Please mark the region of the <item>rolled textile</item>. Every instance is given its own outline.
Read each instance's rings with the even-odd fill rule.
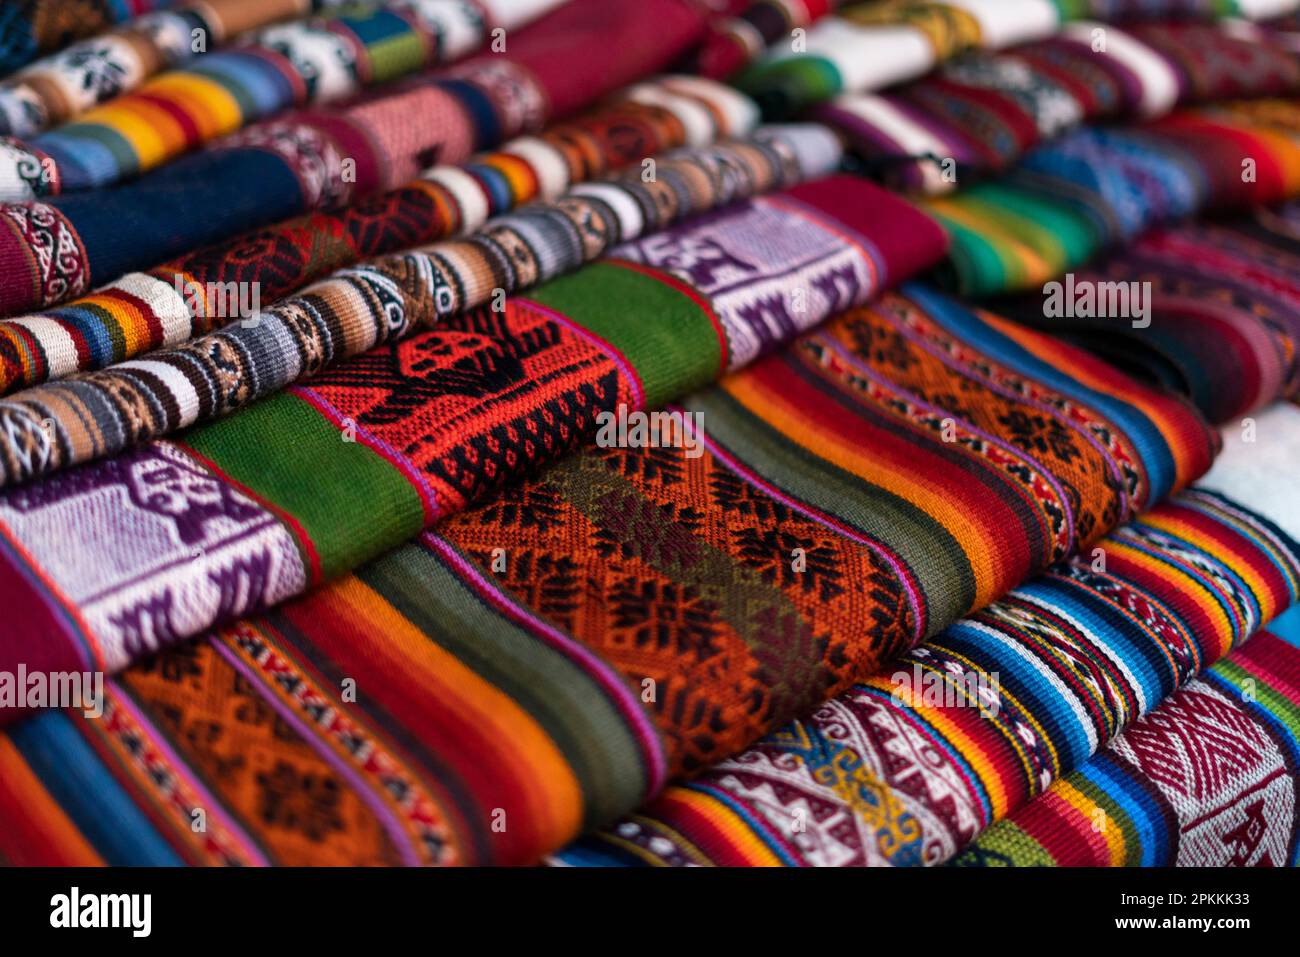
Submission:
[[[732,141],[664,156],[657,163],[654,182],[645,183],[641,168],[617,180],[579,185],[551,204],[536,204],[493,220],[483,231],[460,240],[422,247],[346,268],[257,314],[170,349],[19,392],[0,402],[0,421],[13,442],[0,441],[0,485],[11,484],[110,454],[233,411],[318,374],[352,356],[444,322],[456,314],[478,307],[569,272],[623,243],[659,231],[675,221],[829,173],[839,158],[839,142],[820,126],[765,127],[752,141]],[[728,330],[730,363],[750,361],[768,342],[738,325]],[[767,336],[782,336],[782,325]]]
[[[941,280],[967,295],[984,296],[1035,289],[1086,263],[1109,248],[1129,243],[1146,231],[1203,212],[1233,212],[1280,202],[1300,193],[1300,111],[1295,100],[1260,99],[1183,110],[1136,126],[1117,128],[1085,127],[1029,151],[1016,167],[998,180],[977,184],[950,196],[927,197],[921,204],[950,231],[950,254],[942,269]]]
[[[464,0],[394,0],[393,4],[358,6],[331,16],[269,27],[246,43],[205,56],[198,64],[172,70],[60,127],[24,141],[9,138],[1,155],[8,165],[0,168],[0,201],[16,201],[108,186],[155,168],[188,151],[293,107],[330,104],[373,84],[381,84],[435,65],[450,63],[480,49],[492,31],[520,28],[560,0],[491,0],[485,5]],[[39,156],[39,177],[25,175],[24,164]]]
[[[256,609],[277,604],[376,555],[593,436],[602,410],[653,408],[689,391],[934,262],[942,250],[942,232],[906,202],[864,181],[836,176],[755,198],[612,249],[606,259],[493,306],[460,314],[399,341],[389,341],[227,418],[0,494],[0,534],[6,543],[0,587],[15,609],[16,627],[0,631],[0,658],[43,668],[79,660],[116,670],[145,653]],[[332,328],[403,327],[416,316],[432,316],[448,291],[428,258],[416,256],[394,273],[352,272],[343,317],[305,296],[284,327],[309,344]],[[193,407],[199,397],[178,369],[138,361],[139,375],[162,379]],[[304,366],[323,357],[289,350],[283,353]]]
[[[1225,453],[1194,487],[1161,505],[882,668],[873,677],[761,742],[559,856],[563,862],[811,866],[909,866],[942,864],[987,829],[993,848],[1004,842],[996,823],[1022,814],[1036,822],[1038,805],[1068,806],[1074,774],[1097,777],[1090,769],[1114,737],[1140,742],[1198,691],[1199,675],[1300,599],[1300,516],[1287,489],[1300,452],[1300,414],[1293,409],[1261,416],[1257,444],[1227,432]],[[1112,826],[1083,841],[1079,852],[1089,855],[1133,830]],[[1054,849],[1080,837],[1075,827],[1052,838]],[[1293,813],[1278,825],[1285,845],[1296,826]]]
[[[109,32],[85,39],[29,65],[0,83],[0,135],[27,137],[73,118],[96,105],[137,88],[152,75],[214,49],[249,30],[278,21],[296,18],[315,10],[341,4],[341,0],[275,0],[263,4],[243,0],[205,0],[199,3],[177,4],[142,15]]]
[[[952,60],[931,75],[891,91],[846,95],[814,110],[812,117],[842,132],[865,170],[898,188],[933,193],[951,192],[1008,168],[1030,148],[1086,122],[1158,117],[1181,105],[1223,98],[1281,96],[1300,90],[1300,62],[1268,32],[1195,21],[1143,22],[1123,28],[1091,22],[1071,22],[1051,37],[998,52],[976,51]]]
[[[5,285],[3,308],[10,312],[58,304],[129,272],[145,269],[199,247],[312,210],[339,208],[371,194],[397,188],[434,164],[459,165],[476,153],[560,118],[666,66],[698,37],[711,13],[690,0],[651,0],[635,4],[609,4],[602,0],[572,0],[510,36],[505,52],[485,52],[450,68],[432,71],[380,88],[337,108],[296,111],[253,125],[126,184],[29,203],[0,204],[0,270],[29,281]],[[42,179],[40,158],[20,149],[16,168]],[[608,43],[593,52],[589,40],[593,28],[601,30]],[[14,151],[0,142],[0,156]]]
[[[955,866],[978,867],[1035,866],[1296,867],[1300,820],[1295,781],[1300,774],[1300,618],[1294,610],[1130,727],[1104,751],[1031,804],[987,830],[952,861]]]
[[[985,832],[953,861],[964,866],[1297,866],[1300,843],[1300,812],[1295,788],[1300,762],[1300,611],[1293,610],[1110,742],[1107,748],[1032,802]],[[1300,452],[1300,409],[1284,403],[1259,416],[1257,435],[1274,439],[1255,445],[1240,428],[1224,429],[1230,446],[1248,454],[1251,469],[1216,467],[1205,480],[1217,493],[1266,504],[1294,535],[1300,524],[1293,487],[1284,477],[1293,475]]]
[[[479,228],[490,217],[535,199],[555,199],[570,185],[682,145],[703,146],[719,138],[746,136],[757,122],[756,109],[746,98],[721,84],[684,77],[666,77],[624,88],[590,111],[455,166],[437,165],[397,189],[333,210],[308,213],[186,253],[143,272],[132,272],[55,309],[0,320],[0,391],[117,363],[153,349],[177,345],[279,300],[332,271],[359,261]],[[15,283],[0,298],[24,302],[38,294]]]
[[[6,4],[0,11],[0,75],[19,68],[45,53],[59,49],[76,39],[91,35],[107,27],[132,17],[145,14],[163,5],[161,0],[28,0]]]
[[[9,730],[14,779],[35,780],[56,800],[30,803],[8,834],[24,834],[51,818],[77,822],[43,845],[43,860],[87,851],[118,861],[432,863],[528,863],[585,829],[633,809],[675,776],[699,772],[871,673],[895,655],[1103,533],[1208,466],[1215,436],[1187,405],[1138,386],[1079,352],[913,285],[841,316],[674,408],[694,441],[622,441],[612,434],[305,598],[128,669],[108,690],[108,712],[123,719],[121,738],[78,713],[47,714]],[[347,814],[310,844],[252,812],[264,790],[251,767],[283,768],[281,787],[306,778],[330,782]],[[106,834],[87,790],[67,786],[67,767],[92,748],[113,755],[129,739],[149,761],[130,761],[109,789],[125,824]],[[250,708],[278,716],[283,744],[258,727],[232,727],[226,717],[236,685]],[[181,734],[162,750],[158,715],[219,729],[206,751]],[[186,810],[200,800],[223,830],[192,836]],[[139,815],[160,780],[178,785],[162,815]],[[83,778],[101,779],[102,758],[78,759]],[[713,256],[690,260],[693,269],[715,268]],[[605,423],[615,433],[630,409]]]
[[[1010,317],[1064,337],[1137,376],[1189,396],[1213,423],[1229,422],[1276,401],[1300,396],[1300,208],[1290,204],[1258,210],[1248,216],[1178,225],[1154,230],[1096,263],[1071,271],[1063,281],[1046,286],[1044,292],[998,300],[995,308]]]

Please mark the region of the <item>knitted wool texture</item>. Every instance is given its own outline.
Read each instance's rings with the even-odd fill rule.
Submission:
[[[580,186],[556,201],[497,218],[483,232],[460,240],[416,249],[345,269],[252,317],[169,350],[21,392],[0,403],[0,421],[15,441],[0,449],[0,484],[11,483],[109,454],[239,408],[325,370],[354,355],[443,322],[460,313],[569,272],[621,243],[667,228],[673,221],[828,173],[838,159],[838,142],[821,127],[765,127],[753,141],[734,141],[661,157],[653,183],[644,183],[640,169],[618,180]],[[760,343],[732,341],[729,352],[732,365],[750,361]]]
[[[42,859],[87,852],[120,860],[239,860],[467,863],[532,861],[589,826],[630,810],[677,775],[706,768],[870,674],[895,655],[1103,533],[1207,467],[1215,436],[1185,405],[1140,387],[1082,354],[916,286],[853,311],[684,402],[678,411],[703,413],[702,455],[679,448],[587,448],[312,595],[125,672],[110,695],[156,773],[127,772],[110,791],[129,817],[161,779],[178,786],[172,808],[121,837],[66,824]],[[59,800],[34,803],[16,835],[82,819],[86,790],[63,787],[67,755],[120,744],[100,737],[105,723],[61,715],[12,729],[17,780],[36,780]],[[277,744],[264,730],[242,726],[205,755],[189,746],[155,747],[159,709],[181,707],[181,724],[213,722],[225,730],[234,678],[294,731]],[[309,845],[283,824],[248,813],[273,793],[294,798],[327,779],[339,810]],[[181,823],[200,767],[220,832],[194,837]],[[225,760],[235,745],[278,772],[273,781]],[[337,706],[342,674],[364,689],[356,709]],[[79,762],[85,780],[101,778],[94,759]]]
[[[593,434],[601,411],[654,408],[708,382],[935,261],[943,249],[939,229],[901,199],[859,180],[837,177],[804,184],[697,218],[653,237],[615,247],[608,258],[504,303],[447,318],[435,328],[375,348],[221,421],[188,431],[182,442],[158,442],[0,494],[0,515],[10,572],[0,577],[6,597],[22,605],[18,628],[0,635],[0,659],[43,664],[94,660],[114,671],[156,647],[290,597],[356,566],[526,472],[553,460]],[[394,307],[393,317],[438,315],[439,288],[426,260],[416,256],[400,279],[353,286],[356,299],[371,295]]]
[[[268,305],[332,271],[362,260],[481,227],[488,218],[535,199],[556,199],[568,186],[681,145],[703,146],[720,138],[749,134],[757,118],[752,104],[728,88],[708,81],[671,77],[626,88],[592,111],[478,156],[462,166],[438,165],[398,189],[331,211],[320,211],[279,222],[176,257],[145,272],[132,272],[56,309],[0,320],[0,385],[30,384],[115,363],[152,350],[185,342],[238,316],[220,294],[227,289],[257,294],[258,305]],[[11,295],[29,298],[35,293],[15,283]]]
[[[96,105],[137,88],[152,75],[218,47],[243,32],[275,22],[303,16],[311,10],[338,4],[338,0],[270,0],[264,3],[247,0],[206,0],[196,4],[177,4],[140,16],[105,34],[89,38],[31,64],[0,84],[0,135],[26,137],[66,121]]]
[[[54,198],[49,202],[0,204],[0,272],[29,280],[5,285],[5,312],[55,305],[131,271],[146,269],[204,245],[315,209],[338,209],[361,197],[399,187],[433,164],[459,165],[478,151],[543,126],[667,65],[698,37],[708,14],[689,0],[652,0],[637,4],[608,4],[601,0],[572,0],[538,21],[511,34],[505,53],[487,51],[451,68],[424,73],[384,87],[336,108],[295,111],[258,123],[123,185]],[[29,178],[44,179],[42,159],[22,150],[16,168]],[[589,42],[592,30],[600,30],[608,43],[593,51]],[[15,149],[0,142],[0,156]]]

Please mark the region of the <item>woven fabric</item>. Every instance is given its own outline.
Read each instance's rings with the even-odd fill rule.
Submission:
[[[13,310],[49,307],[130,272],[144,270],[199,247],[315,209],[336,209],[374,193],[395,189],[434,164],[458,165],[480,151],[567,114],[666,65],[698,38],[708,14],[690,0],[657,0],[629,5],[593,0],[572,0],[542,19],[512,34],[505,53],[487,52],[452,67],[391,84],[338,108],[296,111],[252,126],[124,185],[54,198],[51,202],[0,204],[0,220],[4,225],[0,272],[32,279],[20,289],[31,301],[6,303]],[[608,55],[593,56],[586,38],[596,28],[609,40]],[[39,160],[32,176],[41,177]]]
[[[1094,17],[1123,21],[1152,18],[1206,18],[1228,16],[1257,20],[1267,20],[1285,15],[1296,9],[1296,0],[1054,0],[1065,17]]]
[[[179,4],[132,19],[118,29],[76,43],[59,52],[31,64],[0,85],[0,135],[27,137],[68,120],[97,105],[137,88],[152,75],[193,58],[228,41],[246,31],[279,21],[300,17],[311,10],[332,5],[318,0],[270,0],[266,3],[249,0],[205,0],[201,3]]]
[[[979,296],[1036,288],[1092,259],[1107,248],[1131,242],[1148,229],[1207,210],[1226,211],[1279,202],[1300,192],[1300,112],[1295,101],[1263,99],[1184,111],[1137,126],[1117,129],[1085,128],[1029,151],[1016,168],[997,181],[977,184],[950,197],[928,197],[922,205],[950,231],[951,247],[944,280],[965,294]]]
[[[1091,315],[1108,309],[1045,310],[1043,295],[1026,295],[997,303],[999,310],[1013,318],[1064,337],[1144,379],[1188,395],[1212,422],[1229,422],[1277,400],[1300,396],[1300,208],[1289,205],[1230,220],[1219,220],[1155,230],[1098,263],[1073,273],[1062,289],[1063,297],[1079,300],[1080,290],[1140,289],[1147,309],[1143,316]]]
[[[0,403],[0,431],[15,438],[0,453],[0,484],[10,484],[109,454],[234,410],[376,346],[444,322],[452,316],[571,271],[620,244],[663,229],[675,221],[830,172],[839,158],[838,142],[821,127],[765,127],[753,141],[733,141],[660,158],[653,183],[645,183],[640,169],[618,180],[581,186],[552,204],[538,205],[495,219],[483,232],[459,241],[419,248],[345,269],[254,316],[170,350],[156,351],[141,359],[20,392]],[[757,336],[741,321],[727,325],[729,365],[745,364],[781,332],[780,315],[756,322]]]
[[[1010,166],[1032,147],[1081,123],[1121,117],[1157,117],[1182,104],[1232,97],[1278,96],[1300,89],[1300,68],[1294,55],[1265,32],[1248,32],[1215,24],[1182,21],[1137,24],[1125,29],[1093,23],[1069,23],[1051,38],[1022,45],[1006,52],[972,52],[952,61],[931,76],[887,93],[847,95],[815,111],[815,118],[843,132],[865,168],[901,189],[946,193]]]
[[[145,14],[163,5],[162,0],[16,0],[0,8],[0,74],[6,74],[23,66],[45,53],[62,48],[74,40],[91,35],[109,26],[135,16]]]
[[[145,272],[133,272],[52,311],[0,320],[0,388],[10,389],[109,365],[152,350],[178,344],[241,317],[221,293],[242,293],[248,306],[255,290],[258,307],[270,305],[312,281],[369,256],[382,255],[481,227],[489,217],[536,199],[555,199],[567,186],[682,145],[703,146],[717,139],[748,135],[757,119],[754,105],[726,86],[698,79],[675,77],[629,87],[590,112],[475,158],[463,166],[437,166],[397,189],[334,211],[320,211],[284,221],[184,254]],[[34,292],[15,283],[0,292],[0,307],[32,299]]]
[[[1260,419],[1260,435],[1247,442],[1228,434],[1224,453],[1197,487],[1184,492],[883,667],[871,678],[731,760],[722,763],[562,855],[570,863],[651,863],[665,865],[913,866],[943,864],[992,824],[1024,809],[1029,815],[1048,786],[1084,765],[1118,733],[1140,737],[1146,724],[1162,722],[1160,704],[1300,599],[1300,521],[1284,466],[1300,455],[1300,411],[1283,407]],[[1247,485],[1253,507],[1242,505]],[[1264,453],[1273,470],[1259,468]]]
[[[524,4],[470,0],[397,0],[382,6],[358,7],[339,16],[310,19],[266,28],[247,43],[206,56],[197,65],[168,72],[65,125],[24,142],[9,140],[6,156],[13,165],[24,155],[41,156],[41,176],[34,181],[15,167],[0,170],[0,201],[15,201],[106,186],[157,167],[187,151],[293,106],[324,104],[346,98],[365,85],[382,83],[436,64],[450,62],[478,49],[499,22],[503,29],[518,27],[559,0],[540,0]]]
[[[1300,819],[1295,783],[1300,776],[1300,647],[1266,631],[1128,729],[1101,754],[1018,813],[992,827],[952,862],[960,866],[1188,866],[1193,867],[1296,866]]]
[[[768,117],[787,116],[842,94],[870,92],[920,77],[938,64],[972,49],[994,50],[1048,37],[1066,21],[1088,17],[1121,22],[1136,18],[1194,15],[1206,17],[1230,14],[1261,18],[1295,9],[1293,0],[1088,0],[879,0],[869,3],[848,4],[810,26],[799,43],[774,43],[766,55],[736,77],[739,85],[758,100]]]
[[[0,660],[42,662],[94,660],[115,671],[143,653],[249,611],[278,603],[389,548],[594,434],[601,410],[655,408],[934,262],[943,250],[940,230],[903,200],[860,180],[833,177],[741,203],[612,250],[607,259],[503,304],[448,318],[435,328],[373,349],[224,420],[190,431],[181,442],[153,441],[123,455],[18,487],[0,499],[0,520],[11,567],[0,579],[6,598],[23,603],[19,629],[0,635]],[[396,278],[357,272],[349,284],[351,307],[403,324],[402,315],[434,316],[447,291],[419,256]],[[295,317],[307,339],[318,319],[310,312]],[[153,373],[180,389],[178,372],[161,365]]]
[[[708,31],[697,49],[693,50],[679,66],[682,71],[718,79],[730,77],[764,53],[769,45],[793,37],[793,31],[804,28],[829,14],[840,0],[755,0],[734,17],[721,18],[710,23]]]
[[[532,861],[583,829],[635,806],[674,776],[706,767],[873,672],[881,663],[1112,527],[1208,465],[1215,435],[1185,405],[1145,390],[1070,348],[914,287],[854,310],[686,401],[678,411],[703,413],[702,449],[598,447],[580,452],[308,597],[132,668],[112,684],[109,710],[124,719],[116,741],[108,723],[61,712],[21,724],[6,735],[7,779],[57,798],[12,803],[23,819],[0,835],[6,857],[27,834],[39,860],[95,855],[121,862],[238,860],[468,863]],[[112,834],[85,824],[90,790],[68,786],[71,765],[100,789],[104,760],[129,740],[141,757],[103,787],[125,810]],[[310,844],[292,815],[251,813],[268,802],[303,807],[315,794],[331,796]],[[160,727],[165,712],[178,727],[212,727],[211,749]],[[198,836],[183,822],[201,798],[210,828]],[[238,708],[268,715],[264,729],[231,723]],[[358,707],[340,705],[347,678],[355,681]],[[273,713],[284,743],[271,741]]]
[[[997,3],[921,3],[910,0],[892,0],[886,3],[851,6],[810,26],[801,44],[775,44],[763,58],[739,75],[736,83],[759,102],[767,116],[783,117],[842,93],[874,90],[921,76],[940,61],[977,45],[991,47],[1048,35],[1058,26],[1059,16],[1050,0],[1003,0],[1002,7],[1021,23],[1025,32],[1004,35]]]

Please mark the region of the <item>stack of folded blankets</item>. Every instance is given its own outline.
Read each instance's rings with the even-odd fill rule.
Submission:
[[[1300,0],[188,0],[33,1],[0,16],[0,811],[0,863],[54,865],[1296,865],[1300,855],[1300,382]]]

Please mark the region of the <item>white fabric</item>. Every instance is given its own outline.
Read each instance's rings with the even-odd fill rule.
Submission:
[[[1294,538],[1300,539],[1300,408],[1290,403],[1279,403],[1220,429],[1224,442],[1223,451],[1209,472],[1194,485],[1221,493],[1271,520]]]
[[[65,328],[54,319],[38,315],[11,318],[4,321],[28,330],[41,344],[45,351],[49,378],[60,378],[78,370],[79,366],[76,344]]]
[[[1141,79],[1142,98],[1137,107],[1143,116],[1158,116],[1167,113],[1176,105],[1179,94],[1179,79],[1173,65],[1161,54],[1117,27],[1093,21],[1076,21],[1065,26],[1062,34],[1090,47],[1097,30],[1102,30],[1107,54],[1114,57]]]
[[[634,86],[625,92],[626,99],[648,106],[656,106],[670,111],[683,125],[686,136],[686,144],[693,147],[702,146],[715,140],[716,124],[711,113],[698,101],[670,92],[659,85],[646,83]]]
[[[724,117],[725,128],[720,132],[722,136],[738,137],[747,135],[757,126],[761,113],[753,100],[733,87],[706,78],[681,75],[670,75],[661,78],[659,82],[666,88],[707,102]]]
[[[125,371],[136,370],[147,373],[162,381],[175,400],[180,412],[180,417],[176,427],[188,426],[197,420],[200,408],[199,397],[191,382],[179,369],[169,363],[144,359],[122,362],[112,367],[114,371]]]
[[[835,106],[860,117],[880,129],[898,143],[906,153],[916,156],[927,155],[946,157],[949,151],[947,143],[933,134],[925,127],[916,123],[882,97],[870,94],[860,94],[838,99]],[[946,181],[938,165],[922,162],[919,166],[924,180],[923,190],[927,193],[951,192],[957,185],[955,181]]]
[[[142,273],[129,273],[111,284],[109,288],[123,292],[146,303],[149,310],[160,319],[162,330],[162,346],[170,346],[189,340],[193,333],[192,317],[185,298],[185,289],[178,290],[175,281],[169,283]]]
[[[561,5],[565,0],[484,0],[484,5],[498,24],[508,29],[525,24]]]
[[[570,192],[575,195],[586,196],[603,201],[611,207],[620,222],[620,237],[624,240],[639,236],[644,226],[644,219],[640,209],[632,198],[623,190],[607,184],[597,183],[577,184]]]
[[[792,149],[806,180],[813,180],[832,173],[838,166],[843,156],[843,147],[839,137],[830,129],[819,124],[805,123],[801,124],[773,124],[760,127],[754,132],[754,138],[761,142],[778,139]],[[785,135],[792,132],[797,135]]]
[[[519,157],[527,163],[537,177],[539,185],[539,199],[550,199],[559,195],[569,187],[569,167],[562,154],[554,147],[537,137],[526,136],[515,139],[503,147],[502,151]]]
[[[946,0],[950,5],[968,11],[980,25],[982,46],[987,49],[998,49],[1049,36],[1058,28],[1060,21],[1059,11],[1052,0]]]
[[[1300,0],[1237,0],[1238,9],[1241,15],[1254,19],[1265,19],[1293,12],[1300,8]]]
[[[489,201],[482,188],[474,178],[459,167],[446,165],[436,167],[422,175],[423,178],[443,186],[454,196],[461,211],[462,220],[461,232],[475,230],[486,221],[490,213]]]

